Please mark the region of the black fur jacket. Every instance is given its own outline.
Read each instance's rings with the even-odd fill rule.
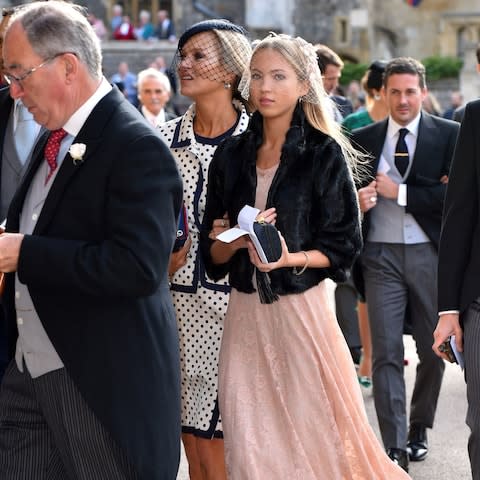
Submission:
[[[318,249],[328,257],[332,266],[328,268],[309,268],[301,275],[295,275],[291,268],[280,268],[269,273],[273,293],[280,295],[303,292],[329,276],[336,281],[345,281],[345,270],[350,267],[362,246],[356,190],[339,145],[332,138],[313,128],[309,125],[301,108],[297,106],[281,154],[280,164],[268,193],[267,208],[275,206],[277,213],[276,226],[283,236],[290,252]],[[221,218],[227,211],[231,225],[235,225],[240,210],[246,204],[254,206],[257,180],[256,175],[256,152],[262,141],[262,116],[258,113],[253,113],[248,130],[237,136],[228,138],[218,147],[210,167],[206,209],[201,230],[201,246],[204,261],[208,275],[216,281],[222,278],[228,273],[231,286],[247,294],[254,291],[252,279],[254,268],[249,259],[246,249],[239,250],[226,264],[218,265],[213,264],[210,254],[211,241],[208,237],[214,219]]]

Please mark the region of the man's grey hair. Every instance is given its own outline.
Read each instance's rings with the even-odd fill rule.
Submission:
[[[102,57],[99,39],[87,19],[85,8],[63,1],[51,0],[49,1],[41,1],[23,5],[12,16],[9,23],[9,27],[15,22],[19,21],[23,28],[34,52],[44,59],[50,58],[62,53],[72,53],[86,66],[91,76],[98,79],[102,77]]]
[[[154,68],[147,68],[147,69],[140,71],[137,76],[137,88],[140,92],[140,90],[144,81],[148,78],[155,78],[161,81],[165,89],[170,93],[171,89],[171,85],[167,75]]]

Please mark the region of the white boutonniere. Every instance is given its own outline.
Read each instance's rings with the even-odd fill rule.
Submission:
[[[81,164],[82,162],[83,164],[83,157],[86,151],[86,145],[82,143],[76,143],[71,145],[69,149],[69,153],[73,160],[73,164],[76,166]]]

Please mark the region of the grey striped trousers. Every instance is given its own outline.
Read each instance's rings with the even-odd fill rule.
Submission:
[[[82,397],[65,369],[56,370],[35,379],[31,378],[26,368],[23,373],[18,370],[16,363],[12,360],[5,374],[0,392],[0,480],[133,480],[138,478],[133,467],[124,453],[94,415]]]
[[[466,422],[471,431],[468,444],[468,448],[471,466],[473,480],[480,480],[480,297],[472,303],[463,319],[464,325],[464,348],[465,370],[465,377],[467,385],[467,395],[468,405]]]

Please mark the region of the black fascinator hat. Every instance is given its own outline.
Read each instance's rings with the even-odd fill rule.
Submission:
[[[383,84],[383,76],[387,63],[386,61],[382,60],[376,60],[369,66],[367,82],[366,83],[367,88],[370,89],[380,90]]]
[[[199,22],[193,25],[184,32],[181,36],[178,42],[178,48],[180,51],[187,41],[193,36],[199,33],[214,30],[224,30],[236,32],[241,34],[247,37],[247,33],[244,28],[229,21],[225,19],[212,19]]]

